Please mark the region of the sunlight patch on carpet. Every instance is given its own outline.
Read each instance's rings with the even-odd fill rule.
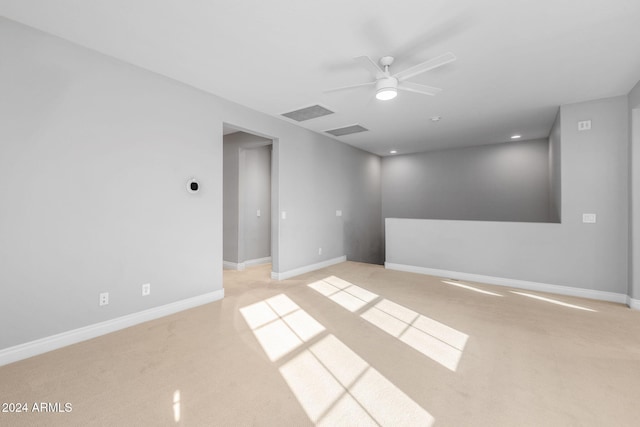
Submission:
[[[279,371],[313,424],[330,426],[347,425],[369,426],[390,425],[409,425],[432,426],[435,419],[425,410],[336,337],[326,332],[326,328],[283,293],[282,294],[239,309],[242,315],[270,360],[279,364]],[[333,281],[333,289],[321,287],[330,294],[349,288],[339,281]],[[362,297],[370,299],[372,294],[355,290]]]
[[[495,296],[502,297],[503,295],[496,293],[480,289],[476,287],[465,284],[464,284],[457,282],[442,280],[443,283],[447,284],[461,288],[473,291],[478,293]]]
[[[468,335],[435,320],[381,297],[376,294],[342,279],[332,276],[307,285],[349,311],[354,313],[360,310],[367,309],[361,314],[362,318],[443,366],[452,371],[456,371],[468,338]]]
[[[595,310],[585,307],[567,303],[557,300],[528,293],[515,291],[509,291],[512,293],[534,299],[547,302],[549,303],[566,307],[585,311],[596,312]]]

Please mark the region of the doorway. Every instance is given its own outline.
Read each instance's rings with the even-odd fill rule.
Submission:
[[[224,124],[223,129],[223,265],[224,269],[242,270],[251,265],[274,263],[274,241],[272,237],[274,226],[272,219],[274,187],[273,172],[273,159],[274,140],[270,138],[230,125]]]

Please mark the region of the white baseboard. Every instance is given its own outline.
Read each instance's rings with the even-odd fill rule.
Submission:
[[[346,256],[339,257],[328,260],[318,263],[309,265],[295,269],[280,273],[272,272],[270,277],[274,280],[284,280],[296,276],[309,272],[330,266],[336,264],[341,263],[346,261]]]
[[[245,263],[235,263],[228,261],[223,261],[223,269],[236,270],[240,271],[244,270],[246,266]]]
[[[246,267],[258,265],[267,264],[272,262],[271,256],[267,257],[249,260],[240,263],[236,263],[228,261],[223,261],[223,268],[225,269],[243,271]]]
[[[527,281],[459,272],[406,265],[385,262],[385,268],[393,270],[410,272],[429,275],[438,277],[458,279],[490,284],[530,290],[585,298],[627,304],[629,297],[625,294],[620,294],[612,292],[586,289]]]
[[[224,289],[164,305],[80,328],[14,346],[0,350],[0,366],[8,364],[70,345],[94,338],[148,321],[222,299],[224,295]]]
[[[248,260],[244,262],[245,267],[267,264],[272,262],[272,258],[269,256],[270,257],[265,257],[256,259]]]
[[[636,310],[640,310],[640,300],[638,299],[634,299],[630,297],[627,297],[627,305],[631,308]]]

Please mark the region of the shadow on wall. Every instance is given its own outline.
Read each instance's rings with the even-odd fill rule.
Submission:
[[[364,233],[362,229],[364,226],[359,220],[345,220],[344,225],[344,230],[345,248],[347,259],[351,261],[382,265],[384,264],[384,254],[383,249],[384,243],[378,233]]]

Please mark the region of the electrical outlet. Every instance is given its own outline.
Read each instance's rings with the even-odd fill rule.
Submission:
[[[256,215],[257,217],[261,217],[261,211],[262,210],[258,209]]]
[[[321,246],[318,250],[318,255],[322,255],[322,249]]]
[[[150,295],[150,283],[147,283],[142,285],[142,295],[144,296],[146,296]]]
[[[587,213],[583,214],[583,223],[596,223],[596,214],[594,213]]]
[[[107,292],[103,292],[105,293],[100,293],[99,298],[99,305],[101,306],[108,305],[109,303],[109,293]]]
[[[336,215],[337,217],[341,217],[342,215],[342,210],[336,210]]]

